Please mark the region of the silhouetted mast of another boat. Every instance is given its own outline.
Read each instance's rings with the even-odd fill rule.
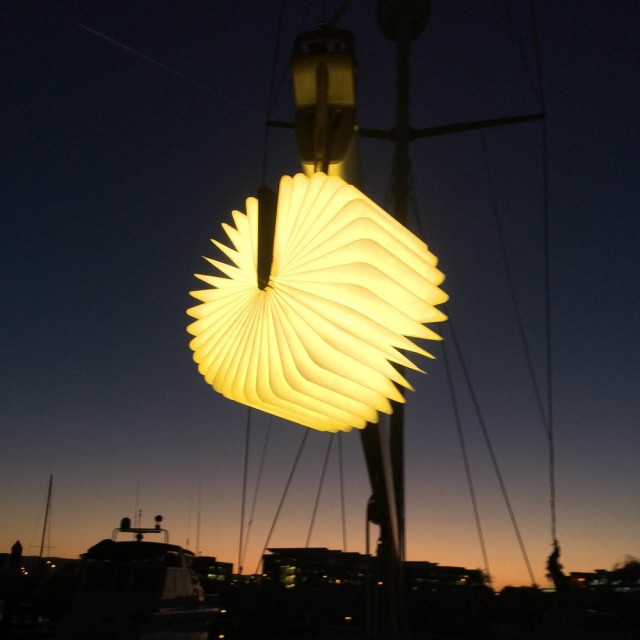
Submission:
[[[45,546],[45,542],[47,531],[51,500],[52,492],[52,483],[53,475],[50,475],[48,487],[47,499],[45,513],[41,542],[39,554],[39,558],[42,560]]]

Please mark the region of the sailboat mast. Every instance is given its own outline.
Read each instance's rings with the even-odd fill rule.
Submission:
[[[396,10],[397,38],[396,119],[394,135],[394,151],[392,184],[393,210],[394,217],[406,227],[409,195],[410,158],[409,153],[410,131],[409,110],[411,15],[409,8],[409,0],[397,0]],[[390,447],[398,525],[398,554],[401,561],[405,559],[404,439],[404,403],[394,403],[393,411],[390,417]]]
[[[47,499],[45,513],[40,549],[39,554],[39,558],[42,559],[45,544],[45,540],[47,531],[48,522],[50,507],[52,492],[52,483],[53,475],[51,474],[49,479]]]

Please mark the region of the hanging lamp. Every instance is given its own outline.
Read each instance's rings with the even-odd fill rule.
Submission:
[[[223,275],[196,275],[210,287],[190,294],[201,303],[187,311],[196,320],[187,329],[194,336],[190,343],[199,371],[213,388],[228,398],[305,426],[330,432],[347,431],[377,422],[379,412],[391,413],[391,400],[405,401],[399,387],[412,388],[397,367],[421,371],[404,352],[433,357],[409,338],[441,339],[423,324],[447,319],[436,307],[448,299],[439,286],[444,278],[428,246],[351,184],[338,177],[318,172],[309,177],[302,174],[281,177],[277,202],[264,194],[246,199],[246,212],[232,211],[233,225],[222,224],[230,244],[211,240],[229,261],[206,258]]]

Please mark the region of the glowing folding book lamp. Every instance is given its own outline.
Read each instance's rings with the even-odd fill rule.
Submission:
[[[260,286],[258,281],[259,203],[253,196],[246,200],[246,213],[232,211],[234,226],[222,225],[232,245],[212,241],[232,263],[206,258],[223,276],[196,275],[211,287],[190,294],[202,303],[187,311],[196,320],[187,329],[195,337],[189,342],[200,372],[214,389],[228,398],[315,429],[330,431],[348,431],[378,420],[378,412],[391,413],[390,400],[404,401],[397,385],[412,388],[394,364],[420,371],[402,352],[406,351],[433,357],[406,337],[439,339],[438,335],[422,324],[447,319],[435,306],[448,300],[439,286],[444,278],[426,244],[358,190],[341,179],[316,172],[310,178],[302,174],[280,179],[270,272]]]

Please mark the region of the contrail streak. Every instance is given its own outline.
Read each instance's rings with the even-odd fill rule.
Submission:
[[[265,121],[265,117],[254,110],[240,103],[228,96],[179,72],[117,40],[82,23],[77,23],[78,27],[102,39],[107,42],[124,50],[138,57],[199,88],[204,91],[229,102],[243,111],[260,119]]]

